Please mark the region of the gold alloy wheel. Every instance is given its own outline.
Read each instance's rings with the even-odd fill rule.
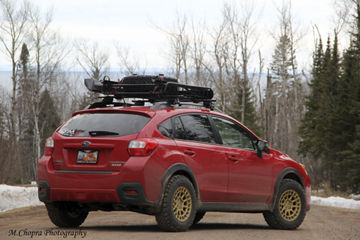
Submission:
[[[176,190],[173,196],[172,205],[173,213],[177,220],[181,222],[185,222],[189,217],[191,212],[192,206],[192,200],[191,195],[188,189],[182,186],[181,186],[176,189]]]
[[[295,221],[300,214],[301,208],[301,200],[299,194],[294,190],[290,189],[283,192],[280,198],[279,205],[279,210],[281,215],[283,219],[289,221]]]

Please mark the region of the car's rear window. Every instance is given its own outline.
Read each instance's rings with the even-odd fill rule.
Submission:
[[[133,134],[140,132],[150,119],[149,117],[141,115],[136,114],[120,113],[85,113],[83,114],[79,114],[73,117],[65,124],[61,128],[58,133],[64,136],[73,137],[110,137],[123,136]]]

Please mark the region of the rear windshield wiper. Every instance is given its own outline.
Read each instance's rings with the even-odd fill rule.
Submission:
[[[114,135],[118,135],[120,134],[116,132],[106,131],[89,131],[89,135],[94,137],[99,136],[103,136]]]

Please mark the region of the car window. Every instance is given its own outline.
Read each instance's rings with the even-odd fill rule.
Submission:
[[[161,123],[158,127],[159,130],[163,136],[170,138],[172,138],[173,134],[173,130],[171,122],[171,119],[169,119]]]
[[[201,142],[212,143],[216,143],[215,136],[212,130],[210,122],[206,115],[195,114],[197,115],[186,114],[181,116],[174,119],[175,127],[175,138],[179,139],[195,141]]]
[[[123,136],[137,133],[141,131],[145,125],[149,122],[150,118],[149,117],[137,114],[119,113],[85,113],[83,114],[78,114],[73,117],[66,123],[62,126],[58,133],[64,136],[71,137],[95,137],[99,136],[104,137],[112,137]]]
[[[182,123],[180,119],[180,117],[175,117],[174,120],[174,138],[179,139],[188,140],[187,135],[185,131]]]
[[[234,122],[231,121],[223,118],[212,116],[214,117],[212,117],[217,128],[222,139],[223,145],[225,145],[231,147],[244,149],[255,150],[253,143],[250,138],[246,135],[246,130],[245,130],[240,126]]]

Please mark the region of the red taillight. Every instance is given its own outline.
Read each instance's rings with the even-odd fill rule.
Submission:
[[[129,142],[128,148],[128,152],[130,156],[147,156],[151,154],[155,149],[158,145],[158,142],[154,141],[156,140],[148,139],[136,139],[138,140],[133,140]]]
[[[53,152],[54,146],[54,139],[53,141],[52,137],[50,137],[46,139],[44,151],[44,155],[47,156],[51,156]]]

